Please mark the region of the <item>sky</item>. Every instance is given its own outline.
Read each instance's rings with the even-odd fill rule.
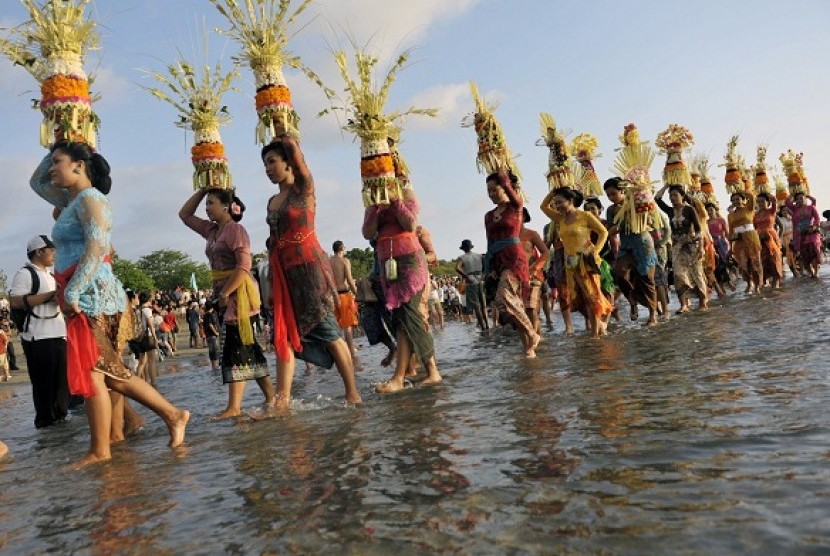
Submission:
[[[804,153],[805,168],[820,211],[830,207],[830,104],[827,100],[830,87],[830,1],[710,0],[679,2],[597,0],[590,3],[550,0],[316,0],[301,19],[289,48],[336,90],[343,89],[332,52],[358,44],[378,53],[384,73],[401,49],[412,49],[411,62],[394,83],[387,106],[388,111],[414,106],[439,108],[439,117],[405,120],[402,147],[421,206],[420,223],[431,230],[439,258],[456,259],[462,239],[471,238],[478,252],[486,250],[483,216],[492,206],[475,163],[475,132],[459,124],[474,109],[468,83],[473,79],[487,98],[499,102],[496,112],[521,171],[535,230],[546,223],[537,205],[546,192],[547,150],[534,144],[540,137],[539,112],[549,112],[569,137],[588,131],[599,138],[601,157],[594,162],[601,180],[608,179],[623,125],[636,123],[643,139],[652,140],[672,122],[687,126],[697,138],[692,152],[709,154],[716,191],[726,206],[722,162],[730,135],[740,135],[739,151],[753,163],[757,144],[769,145],[768,161],[778,164],[778,155],[790,148]],[[204,240],[180,223],[176,212],[192,192],[191,134],[174,126],[176,112],[140,87],[154,85],[142,70],[159,71],[178,58],[228,67],[239,46],[212,31],[227,25],[208,0],[92,0],[92,12],[100,27],[102,48],[90,55],[85,67],[96,75],[94,90],[102,95],[94,107],[102,121],[99,150],[112,165],[113,244],[120,256],[132,260],[159,249],[177,249],[205,263]],[[25,261],[25,245],[30,236],[52,232],[51,208],[29,189],[28,177],[46,152],[38,143],[39,113],[30,108],[40,89],[29,73],[0,59],[0,163],[3,195],[0,204],[0,267],[10,278]],[[317,225],[320,242],[327,251],[335,239],[343,240],[348,248],[369,246],[360,233],[363,216],[358,143],[332,116],[316,117],[329,104],[317,86],[293,69],[285,73],[301,121],[302,147],[317,186]],[[254,82],[249,67],[240,67],[239,91],[224,95],[234,122],[221,130],[238,194],[247,206],[243,221],[255,252],[264,250],[266,202],[277,190],[264,175],[255,138]],[[0,27],[16,26],[28,18],[19,0],[1,0]],[[665,158],[658,156],[650,175],[659,178]]]

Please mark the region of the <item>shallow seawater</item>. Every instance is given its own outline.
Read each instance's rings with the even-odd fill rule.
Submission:
[[[558,314],[534,361],[523,360],[515,334],[499,331],[481,337],[472,326],[452,322],[434,337],[444,384],[380,397],[371,388],[389,374],[378,366],[385,348],[359,348],[365,370],[357,376],[365,404],[358,408],[344,406],[337,372],[297,370],[292,415],[262,422],[210,422],[207,416],[225,406],[226,390],[203,358],[181,359],[178,371],[159,378],[159,388],[171,401],[193,412],[185,449],[170,451],[163,423],[142,407],[147,427],[113,451],[113,462],[75,472],[61,469],[84,454],[89,440],[82,412],[66,424],[41,431],[33,429],[29,386],[3,389],[0,401],[0,437],[12,448],[12,459],[0,464],[0,552],[11,554],[312,554],[326,551],[341,554],[830,554],[830,406],[828,344],[830,337],[830,278],[788,281],[783,291],[750,297],[735,293],[706,312],[676,317],[650,330],[628,322],[614,326],[609,338],[563,337]],[[262,403],[259,390],[251,383],[246,394],[246,407]]]

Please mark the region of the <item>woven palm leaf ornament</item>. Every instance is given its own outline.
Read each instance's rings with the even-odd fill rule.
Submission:
[[[712,203],[719,207],[719,205],[710,174],[712,168],[707,156],[703,154],[699,154],[693,158],[693,163],[695,170],[699,175],[700,185],[700,193],[703,197],[705,202]]]
[[[548,170],[546,176],[550,190],[561,187],[575,187],[575,183],[570,150],[565,135],[558,127],[553,117],[549,114],[542,112],[540,116],[540,127],[542,135],[541,139],[537,140],[536,145],[548,147]]]
[[[756,163],[753,168],[754,170],[754,189],[756,193],[760,193],[773,194],[767,173],[767,166],[766,162],[767,148],[765,145],[759,145],[756,150]]]
[[[789,190],[786,181],[782,175],[776,172],[773,175],[773,179],[776,187],[775,194],[776,199],[781,203],[785,202],[789,197]]]
[[[698,194],[702,195],[701,188],[701,175],[698,162],[701,155],[695,155],[689,158],[689,174],[691,179],[691,183],[688,190],[694,195]]]
[[[471,127],[476,131],[478,150],[477,148],[476,165],[480,173],[490,174],[500,172],[513,173],[519,180],[515,187],[518,194],[526,200],[525,195],[520,186],[522,177],[514,158],[508,146],[500,123],[494,113],[497,106],[493,103],[488,103],[485,98],[481,95],[477,86],[474,82],[470,82],[471,95],[475,105],[475,112],[462,119],[462,127]]]
[[[575,186],[583,193],[585,197],[601,197],[603,193],[603,189],[592,161],[602,155],[596,153],[599,146],[597,138],[593,135],[589,133],[583,133],[574,137],[570,146],[570,151],[575,159],[575,163],[573,169]]]
[[[625,197],[622,206],[615,216],[614,223],[625,228],[631,233],[637,234],[650,231],[650,221],[655,221],[656,204],[654,200],[653,187],[654,181],[650,180],[649,171],[657,153],[647,143],[640,141],[638,128],[633,123],[625,126],[623,133],[619,138],[623,146],[617,152],[617,156],[613,165],[613,172],[624,181]]]
[[[161,85],[157,87],[145,87],[154,97],[173,106],[180,115],[175,126],[194,131],[194,144],[191,150],[191,160],[194,167],[193,182],[194,190],[215,188],[228,189],[234,188],[223,143],[221,142],[220,127],[232,121],[226,107],[222,103],[222,97],[229,90],[236,90],[233,86],[233,81],[239,76],[235,67],[225,74],[218,62],[213,69],[206,65],[199,73],[190,62],[180,60],[168,65],[166,74],[159,72],[147,72]]]
[[[411,186],[408,177],[408,168],[397,150],[401,129],[399,122],[406,117],[416,115],[433,117],[437,115],[437,109],[411,107],[404,111],[384,112],[391,88],[399,73],[406,65],[409,59],[409,52],[401,52],[381,82],[375,74],[379,59],[365,49],[354,48],[354,78],[346,52],[342,51],[335,52],[334,58],[345,87],[345,98],[340,98],[334,90],[328,87],[318,78],[312,74],[312,78],[320,85],[332,104],[332,108],[324,110],[319,115],[324,115],[333,111],[343,111],[347,116],[342,128],[360,138],[360,168],[364,206],[387,204],[393,199],[402,197],[404,188]]]
[[[229,29],[216,29],[220,33],[235,39],[241,45],[241,51],[233,60],[249,65],[254,75],[256,89],[255,104],[258,120],[255,130],[256,142],[263,145],[285,133],[299,134],[299,117],[294,108],[290,90],[287,85],[283,71],[285,66],[303,70],[300,58],[287,50],[288,43],[293,34],[289,32],[296,20],[307,8],[312,0],[301,0],[297,8],[292,10],[292,0],[214,0],[210,0],[219,13],[226,18],[230,25]]]
[[[694,136],[688,129],[678,124],[673,123],[669,125],[667,129],[658,134],[655,143],[661,154],[665,154],[667,158],[663,173],[663,184],[668,185],[680,185],[686,188],[691,187],[692,181],[690,173],[683,159],[683,151],[689,149],[694,143]]]
[[[95,22],[88,18],[86,11],[89,0],[50,0],[40,3],[30,0],[21,0],[31,19],[10,30],[6,37],[0,37],[0,52],[15,64],[23,67],[40,83],[41,98],[33,101],[35,109],[39,109],[43,116],[39,132],[39,143],[48,149],[55,141],[81,141],[95,148],[100,120],[92,109],[93,98],[89,91],[91,81],[83,67],[87,53],[99,47],[99,37]]]
[[[784,173],[787,178],[787,183],[790,196],[794,196],[799,193],[810,195],[809,186],[804,172],[803,163],[803,153],[797,153],[790,149],[780,155],[779,159],[783,166]]]
[[[392,158],[395,175],[401,187],[410,187],[409,167],[399,149],[401,138],[402,128],[393,124],[390,124],[388,132],[387,142],[389,147]]]
[[[720,166],[725,166],[725,181],[727,193],[731,195],[735,193],[744,191],[743,177],[740,170],[740,157],[737,151],[739,136],[736,135],[731,137],[727,145],[727,152],[724,158],[726,162]]]
[[[744,187],[744,191],[748,194],[755,195],[755,193],[753,182],[753,176],[754,172],[752,167],[748,166],[743,155],[738,155],[738,167],[741,174],[741,178]]]

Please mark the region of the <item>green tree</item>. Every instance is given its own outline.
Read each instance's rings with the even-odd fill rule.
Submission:
[[[187,254],[174,250],[161,249],[153,252],[140,258],[136,265],[151,278],[157,289],[164,291],[172,290],[178,285],[189,289],[191,281],[191,274],[195,274],[198,288],[207,288],[212,282],[210,271],[206,264],[193,261]]]
[[[116,256],[112,262],[113,271],[125,287],[134,291],[151,291],[155,290],[155,285],[151,277],[135,263],[126,259],[123,259]]]
[[[374,265],[374,250],[370,248],[359,249],[361,248],[353,248],[345,252],[345,256],[351,261],[352,275],[355,280],[367,276],[371,271]]]
[[[430,273],[437,276],[446,276],[448,275],[453,276],[457,274],[456,269],[456,261],[438,260],[438,266],[430,268]]]

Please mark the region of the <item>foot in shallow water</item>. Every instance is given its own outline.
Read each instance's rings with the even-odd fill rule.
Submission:
[[[390,381],[385,382],[377,384],[375,390],[379,393],[393,393],[401,391],[405,388],[403,382],[399,382],[390,380]]]
[[[227,409],[223,411],[213,415],[210,418],[211,421],[216,421],[230,419],[243,415],[241,409]]]
[[[181,446],[184,442],[186,428],[190,418],[190,412],[186,410],[180,410],[180,411],[177,417],[169,426],[170,438],[169,447],[174,448]]]
[[[111,455],[106,456],[89,453],[78,461],[66,467],[70,470],[79,470],[90,465],[107,462],[111,460]]]
[[[419,382],[419,386],[428,386],[435,385],[440,383],[444,380],[440,374],[436,376],[428,376],[423,380]]]

